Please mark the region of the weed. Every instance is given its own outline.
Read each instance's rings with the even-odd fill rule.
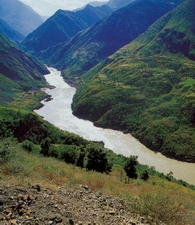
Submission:
[[[167,194],[167,195],[163,192],[158,192],[154,193],[143,193],[140,195],[140,199],[136,201],[135,209],[136,207],[139,212],[141,211],[144,215],[149,215],[155,219],[163,221],[167,223],[171,222],[172,225],[175,224],[175,225],[182,224],[182,220],[180,211],[181,207],[181,203],[179,203],[171,196]]]
[[[7,184],[16,183],[24,184],[31,183],[31,184],[38,183],[43,187],[49,188],[55,190],[60,186],[68,185],[73,186],[77,186],[81,184],[89,186],[91,190],[100,192],[115,197],[121,197],[128,202],[129,208],[132,212],[136,212],[142,215],[150,216],[155,219],[164,221],[168,224],[175,225],[185,224],[193,225],[195,220],[195,195],[194,191],[171,182],[169,182],[158,177],[153,176],[146,182],[140,179],[136,180],[131,180],[130,184],[125,184],[123,178],[121,182],[121,173],[125,173],[119,169],[114,171],[109,175],[85,170],[58,160],[53,158],[45,157],[24,151],[21,146],[16,144],[16,142],[7,140],[8,144],[9,154],[8,160],[4,163],[0,165],[0,184],[3,182]],[[2,142],[1,147],[5,145]]]

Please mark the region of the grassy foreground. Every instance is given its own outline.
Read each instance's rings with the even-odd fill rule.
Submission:
[[[0,185],[10,185],[14,184],[25,185],[29,183],[32,184],[38,184],[46,188],[56,191],[59,186],[69,185],[72,186],[77,186],[80,184],[87,185],[94,191],[98,191],[104,194],[121,197],[128,201],[130,210],[138,213],[142,215],[152,216],[154,218],[165,222],[172,225],[189,224],[194,224],[195,218],[195,192],[187,188],[152,175],[147,182],[140,179],[130,181],[129,185],[125,182],[126,178],[125,173],[122,168],[114,169],[110,175],[83,170],[73,165],[66,164],[65,162],[52,158],[45,158],[41,156],[24,151],[19,144],[15,143],[15,141],[9,141],[9,146],[5,146],[9,149],[9,155],[5,161],[0,163]],[[2,151],[3,144],[1,144],[1,149]],[[4,141],[4,147],[6,144]]]

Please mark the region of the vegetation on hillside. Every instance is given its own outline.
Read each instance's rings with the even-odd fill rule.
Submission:
[[[87,185],[93,190],[114,196],[120,196],[127,200],[129,205],[129,209],[146,216],[152,216],[156,221],[160,220],[172,224],[180,224],[177,222],[192,224],[194,212],[194,196],[190,189],[195,189],[195,187],[181,180],[177,180],[173,178],[171,172],[165,175],[154,170],[154,168],[138,164],[137,157],[131,156],[129,159],[121,155],[117,155],[110,150],[104,148],[103,143],[94,142],[88,141],[74,134],[60,130],[42,119],[35,114],[21,108],[20,110],[1,106],[0,111],[0,183],[15,183],[23,185],[27,183],[39,183],[41,186],[53,188],[62,185],[75,185],[82,184]],[[130,171],[126,176],[125,171]],[[131,174],[136,172],[136,177]],[[128,164],[130,169],[126,170]],[[97,174],[95,171],[102,172]],[[174,184],[178,182],[179,186]],[[147,195],[143,194],[147,191]]]
[[[179,225],[186,224],[193,225],[194,221],[194,212],[195,198],[194,191],[191,190],[168,181],[151,175],[147,182],[139,178],[138,180],[131,179],[129,183],[126,183],[127,179],[123,170],[120,168],[114,170],[108,175],[91,171],[82,170],[74,165],[68,164],[50,157],[46,158],[36,154],[30,153],[22,149],[18,143],[10,139],[5,139],[0,144],[0,177],[1,175],[0,185],[6,183],[6,185],[19,183],[21,185],[31,184],[32,185],[38,184],[42,187],[46,187],[53,190],[66,185],[70,186],[87,185],[93,191],[97,191],[101,194],[111,195],[110,196],[123,198],[127,203],[130,211],[139,213],[146,216],[151,216],[154,220],[166,222],[166,224],[174,225],[175,224]]]
[[[140,178],[144,180],[151,175],[158,176],[162,178],[188,187],[194,189],[194,186],[187,183],[181,180],[177,180],[168,174],[167,175],[157,172],[154,168],[139,164],[136,156],[130,156],[130,158],[116,154],[110,150],[105,148],[103,143],[99,142],[88,141],[79,136],[59,129],[52,125],[35,114],[25,110],[12,109],[7,107],[0,107],[0,142],[5,142],[2,140],[11,139],[16,139],[17,142],[21,144],[24,149],[28,152],[45,156],[46,157],[53,157],[64,162],[76,165],[82,168],[85,168],[90,171],[91,170],[103,173],[109,173],[117,168],[124,168],[127,174],[127,177],[135,179]]]
[[[152,26],[142,35],[137,39],[92,69],[84,75],[82,84],[74,97],[72,108],[75,115],[93,120],[96,126],[109,127],[114,129],[118,129],[131,133],[152,150],[159,151],[167,156],[186,161],[195,162],[195,131],[194,127],[195,117],[195,113],[194,109],[195,105],[195,62],[193,62],[195,41],[193,30],[195,18],[194,9],[194,0],[187,0],[175,10],[165,16]],[[177,19],[182,16],[182,20]]]
[[[193,125],[194,123],[194,113],[193,109],[194,101],[194,92],[195,76],[194,78],[195,63],[192,61],[161,57],[144,58],[136,57],[128,58],[128,64],[131,60],[131,65],[123,63],[127,58],[125,57],[110,64],[113,68],[106,67],[96,76],[80,88],[74,97],[73,108],[73,112],[78,116],[91,119],[97,126],[108,127],[122,130],[126,132],[130,132],[144,143],[148,147],[156,151],[160,151],[164,154],[184,160],[191,161],[195,161],[194,136],[195,134]],[[154,66],[150,66],[153,62]]]
[[[26,54],[19,49],[16,45],[11,42],[4,36],[0,34],[0,105],[6,105],[11,102],[15,99],[21,96],[21,92],[28,92],[29,96],[33,93],[35,98],[40,95],[39,91],[40,87],[46,86],[46,82],[43,75],[49,73],[46,67],[35,59]],[[19,104],[18,107],[22,107]]]

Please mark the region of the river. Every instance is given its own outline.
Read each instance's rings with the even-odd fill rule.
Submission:
[[[50,101],[42,101],[43,107],[34,111],[38,114],[44,118],[44,119],[53,124],[60,129],[75,133],[89,140],[98,141],[103,141],[106,148],[113,150],[113,152],[127,156],[134,155],[138,156],[138,161],[143,164],[155,167],[157,171],[162,172],[166,174],[172,171],[175,178],[184,180],[191,184],[195,184],[195,163],[190,163],[182,162],[168,158],[159,153],[155,153],[148,149],[137,140],[129,134],[125,134],[119,131],[115,131],[110,129],[106,129],[95,127],[92,122],[85,120],[79,119],[72,114],[71,105],[73,97],[76,91],[76,89],[66,84],[61,76],[61,72],[53,68],[47,68],[50,70],[50,74],[44,76],[49,84],[57,87],[53,89],[44,89],[45,92],[51,95],[53,99]]]

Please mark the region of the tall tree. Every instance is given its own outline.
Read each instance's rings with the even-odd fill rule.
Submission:
[[[138,156],[130,156],[127,160],[124,166],[124,171],[125,169],[126,175],[129,177],[127,178],[137,179],[136,167],[138,164],[138,160],[137,162]]]
[[[79,167],[84,168],[84,163],[85,153],[84,149],[81,148],[78,159],[77,160],[76,166],[77,165]]]
[[[93,144],[87,146],[88,155],[87,156],[87,163],[86,167],[88,170],[92,170],[103,173],[104,172],[108,173],[109,172],[111,171],[111,166],[108,162],[107,155],[105,151],[101,146]]]
[[[45,156],[49,156],[49,150],[51,142],[51,139],[48,137],[44,139],[41,143],[41,152],[39,152]]]

